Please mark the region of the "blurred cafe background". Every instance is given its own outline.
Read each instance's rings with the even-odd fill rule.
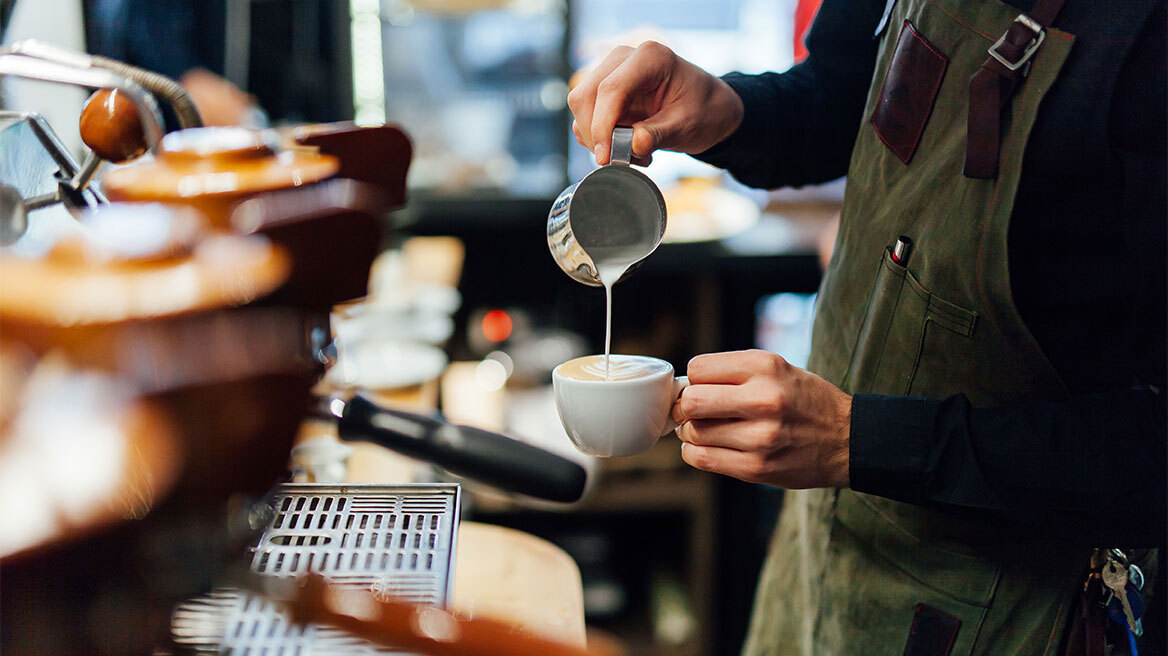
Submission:
[[[781,492],[690,469],[670,437],[639,457],[598,459],[571,447],[551,400],[551,370],[560,363],[604,348],[605,295],[562,274],[549,254],[544,227],[554,198],[595,164],[572,137],[566,99],[573,77],[617,45],[657,39],[711,72],[784,70],[798,59],[813,0],[0,0],[0,462],[0,651],[6,653],[310,653],[420,653],[446,621],[472,635],[520,635],[570,645],[562,653],[703,655],[738,653]],[[658,153],[646,171],[664,193],[670,218],[663,245],[613,291],[613,351],[666,358],[680,372],[699,353],[759,347],[804,364],[821,258],[842,198],[842,183],[771,193],[745,189],[717,170],[677,153]],[[281,569],[326,576],[325,602],[352,588],[387,606],[379,621],[314,599],[312,586],[290,590],[257,583],[254,572],[282,581]],[[582,495],[552,486],[553,473],[583,471]],[[537,449],[500,448],[497,433]],[[422,620],[394,624],[391,610]]]

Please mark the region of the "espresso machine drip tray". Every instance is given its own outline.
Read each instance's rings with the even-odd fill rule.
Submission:
[[[460,501],[460,486],[453,484],[352,485],[312,484],[289,484],[279,487],[269,505],[272,515],[262,536],[251,554],[251,571],[266,576],[292,578],[312,572],[324,576],[333,586],[363,589],[385,598],[445,608],[450,600]],[[172,637],[177,646],[199,653],[282,656],[309,654],[401,654],[372,644],[331,627],[316,625],[298,626],[290,622],[288,614],[275,602],[239,590],[223,589],[178,605],[173,615]]]

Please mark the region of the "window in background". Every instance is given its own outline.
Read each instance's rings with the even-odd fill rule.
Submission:
[[[796,0],[577,0],[573,5],[573,20],[571,34],[570,63],[574,71],[593,64],[618,45],[634,46],[646,40],[655,40],[668,46],[684,58],[717,76],[734,70],[749,73],[786,70],[793,62],[793,24]],[[682,154],[663,152],[656,154],[647,173],[663,187],[685,176],[717,176],[717,170]],[[590,154],[578,145],[569,132],[569,178],[579,179],[595,166]]]
[[[816,294],[779,293],[765,297],[759,300],[756,307],[756,344],[758,348],[778,354],[794,366],[805,367],[810,354],[811,331],[815,305]]]
[[[411,188],[449,195],[481,195],[489,191],[517,197],[554,197],[566,184],[565,146],[561,135],[565,129],[566,93],[564,53],[567,8],[564,0],[383,0],[379,5],[384,91],[385,119],[401,124],[412,137],[415,150],[409,181]],[[360,56],[355,57],[355,76],[359,75]],[[368,0],[352,0],[354,5],[368,4]],[[360,106],[360,80],[355,81]]]
[[[592,167],[590,155],[573,142],[566,105],[566,77],[617,45],[657,39],[714,74],[786,69],[793,61],[792,33],[796,0],[349,0],[353,23],[354,103],[358,121],[387,120],[401,124],[414,140],[415,154],[409,182],[412,189],[456,196],[554,197],[571,179],[578,179]],[[688,175],[714,175],[713,170],[683,155],[665,153],[656,158],[649,174],[663,183]]]

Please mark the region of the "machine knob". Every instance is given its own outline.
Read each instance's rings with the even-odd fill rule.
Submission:
[[[8,246],[24,235],[28,228],[27,211],[24,201],[16,188],[0,183],[0,246]]]
[[[138,113],[132,101],[118,90],[100,89],[90,96],[83,107],[80,119],[80,135],[85,144],[103,159],[116,163],[124,162],[138,157],[145,153],[148,147]]]

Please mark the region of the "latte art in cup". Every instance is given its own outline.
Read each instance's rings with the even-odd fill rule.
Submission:
[[[606,358],[602,355],[589,355],[569,361],[560,366],[558,371],[562,376],[576,380],[584,381],[613,382],[639,379],[673,370],[668,363],[658,359],[644,356],[614,355],[609,356],[609,368],[606,373]]]
[[[614,355],[610,357],[610,377],[606,380],[605,355],[592,355],[571,360],[557,367],[552,373],[553,392],[557,411],[569,439],[583,453],[603,457],[632,455],[646,451],[654,445],[660,437],[674,430],[677,425],[671,419],[671,408],[688,381],[684,376],[675,378],[673,368],[669,362],[646,356]]]

